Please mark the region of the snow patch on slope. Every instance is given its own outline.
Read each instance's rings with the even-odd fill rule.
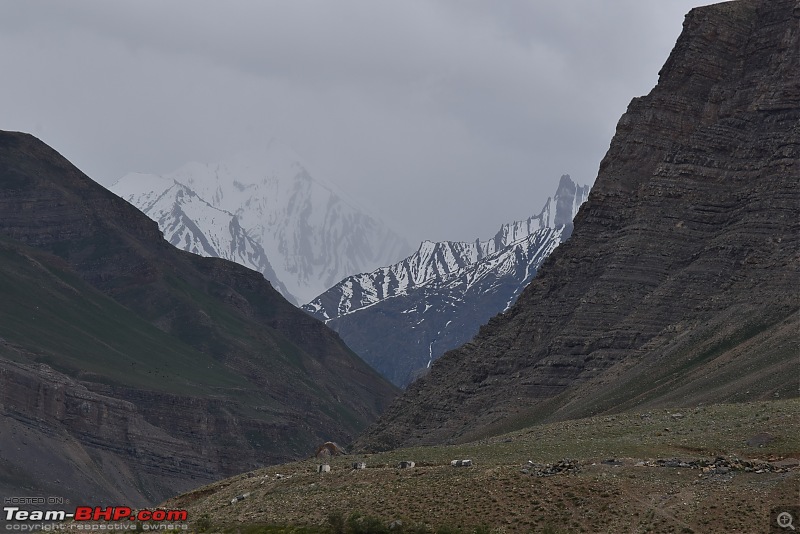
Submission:
[[[588,186],[576,186],[566,174],[561,179],[556,195],[548,198],[539,214],[522,221],[516,221],[502,225],[493,238],[483,241],[477,239],[473,242],[441,242],[423,241],[416,252],[400,262],[365,273],[356,274],[346,278],[304,306],[306,311],[325,321],[361,310],[389,298],[405,295],[431,283],[443,283],[456,276],[466,275],[466,290],[490,275],[505,276],[517,268],[520,257],[527,256],[523,249],[536,245],[534,256],[548,254],[560,243],[565,225],[569,224],[588,195]],[[526,264],[525,278],[530,279],[536,269]]]

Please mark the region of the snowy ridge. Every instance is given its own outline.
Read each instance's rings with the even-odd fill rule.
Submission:
[[[415,253],[400,262],[365,273],[349,276],[303,307],[305,311],[326,322],[365,360],[398,386],[405,387],[444,352],[468,341],[489,318],[509,308],[532,278],[543,261],[572,232],[572,219],[588,195],[588,187],[577,187],[568,176],[562,176],[556,195],[547,199],[539,214],[524,220],[502,225],[494,237],[486,241],[462,242],[423,242]]]
[[[171,179],[157,176],[132,173],[125,176],[112,186],[121,197],[134,205],[159,224],[166,240],[176,247],[203,256],[223,258],[240,264],[262,273],[287,300],[296,304],[296,300],[277,277],[262,247],[250,237],[233,214],[212,206],[199,197],[189,188]],[[140,194],[132,192],[144,185],[150,190]]]
[[[506,255],[492,256],[502,251],[518,251],[526,243],[531,246],[529,237],[545,231],[544,235],[550,235],[557,245],[561,238],[561,231],[558,236],[546,231],[569,225],[580,206],[588,197],[588,186],[577,187],[566,174],[561,179],[558,190],[554,197],[548,198],[540,213],[525,220],[504,224],[492,239],[486,241],[462,242],[438,242],[424,241],[415,253],[398,263],[366,273],[357,274],[346,278],[304,306],[305,310],[320,319],[326,321],[369,307],[385,299],[405,295],[417,288],[433,282],[441,283],[479,263],[483,263],[477,272],[495,272],[500,275],[509,273],[512,265],[497,264],[497,257],[504,257],[506,262],[512,262],[511,256]]]
[[[362,273],[348,277],[304,307],[309,312],[319,312],[323,320],[353,312],[376,303],[384,299],[406,294],[410,291],[433,280],[445,278],[484,257],[490,248],[486,243],[438,242],[424,241],[416,252],[404,260],[388,267],[382,267],[370,273]],[[328,313],[321,302],[332,294],[339,294],[338,303],[334,313]]]
[[[499,250],[523,239],[536,232],[545,228],[555,228],[554,215],[554,211],[551,207],[553,203],[552,199],[548,198],[539,215],[532,216],[525,220],[521,221],[517,221],[502,225],[500,229],[494,238],[495,248]]]
[[[463,270],[456,276],[444,281],[443,287],[452,288],[463,286],[465,292],[482,283],[488,276],[499,277],[516,274],[518,269],[524,268],[524,272],[520,278],[524,281],[529,281],[542,261],[556,248],[560,242],[564,226],[556,228],[543,228],[512,243],[508,246]],[[521,285],[514,294],[518,294],[525,286]]]
[[[110,188],[156,220],[170,241],[175,234],[175,245],[204,254],[203,238],[210,242],[219,239],[219,247],[225,247],[233,241],[249,248],[251,242],[259,245],[269,259],[274,275],[273,283],[279,282],[300,302],[305,302],[352,273],[367,271],[396,261],[409,253],[408,243],[381,222],[363,212],[328,185],[312,178],[293,151],[284,145],[272,142],[264,151],[239,154],[230,160],[211,164],[191,162],[164,176],[134,174],[126,176]],[[224,221],[206,209],[203,205],[233,218],[250,241],[231,236],[223,238],[220,234],[239,230],[222,228],[231,218]],[[237,260],[229,256],[246,257],[251,253],[245,250],[221,257]],[[186,205],[186,199],[193,196],[196,200]],[[189,230],[191,221],[197,229]],[[174,206],[181,206],[179,215]]]

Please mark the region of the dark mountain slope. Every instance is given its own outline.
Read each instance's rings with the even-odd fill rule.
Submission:
[[[800,15],[793,0],[762,1],[746,0],[693,9],[687,16],[682,34],[660,74],[659,83],[648,96],[634,99],[622,117],[591,194],[577,216],[572,238],[555,250],[509,312],[492,319],[471,342],[435,361],[430,374],[414,383],[359,441],[371,449],[459,441],[530,423],[616,411],[632,407],[752,400],[797,395],[800,265]]]
[[[261,465],[307,456],[319,442],[332,439],[347,442],[378,414],[397,391],[343,344],[336,334],[283,299],[259,273],[221,259],[203,258],[176,249],[163,240],[156,224],[133,207],[96,184],[49,147],[29,135],[3,132],[0,136],[0,343],[0,485],[10,489],[45,488],[58,477],[60,492],[105,503],[123,495],[131,505],[158,501],[178,491]],[[48,445],[26,451],[14,433]],[[120,476],[93,476],[112,464]],[[35,454],[35,462],[21,462],[20,454]],[[56,444],[47,435],[60,436]]]

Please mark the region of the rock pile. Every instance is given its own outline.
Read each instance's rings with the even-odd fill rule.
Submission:
[[[233,505],[240,501],[241,501],[249,497],[251,495],[250,491],[245,493],[241,494],[231,499],[230,504]]]
[[[701,470],[703,474],[726,474],[732,471],[736,471],[760,473],[770,472],[775,473],[787,472],[792,468],[788,465],[777,465],[768,461],[740,459],[736,457],[730,457],[718,456],[713,459],[704,459],[688,460],[675,458],[667,459],[659,459],[652,461],[642,461],[637,463],[636,466],[649,466],[675,468],[684,468]]]
[[[528,464],[521,469],[522,474],[529,474],[533,476],[542,477],[551,476],[559,474],[568,474],[580,472],[580,464],[577,460],[569,459],[565,459],[553,464],[538,464],[528,460]]]

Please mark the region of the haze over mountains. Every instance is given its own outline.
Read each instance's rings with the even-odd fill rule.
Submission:
[[[298,304],[295,294],[307,297],[338,276],[342,277],[302,308],[318,319],[328,322],[360,356],[400,387],[404,387],[444,352],[469,340],[486,320],[511,305],[546,256],[571,232],[573,216],[588,194],[588,186],[577,186],[565,175],[553,197],[547,200],[540,213],[525,220],[503,225],[493,238],[483,242],[423,242],[417,252],[395,264],[392,260],[408,245],[381,223],[353,208],[331,188],[314,180],[289,148],[274,142],[261,154],[240,154],[234,162],[214,165],[191,163],[166,176],[129,173],[110,188],[157,222],[166,239],[179,248],[206,256],[226,258],[261,272],[284,296]],[[363,271],[381,261],[377,270]]]
[[[204,256],[228,259],[262,273],[285,298],[296,304],[296,300],[276,274],[262,246],[249,235],[240,224],[238,217],[227,211],[215,207],[199,197],[194,191],[170,178],[133,173],[126,176],[112,186],[118,194],[135,205],[156,222],[170,243],[183,250]]]
[[[330,187],[311,176],[292,149],[273,141],[263,151],[238,154],[232,161],[213,163],[188,163],[172,173],[161,176],[130,173],[109,188],[133,204],[159,223],[166,239],[180,248],[204,255],[221,257],[242,263],[261,272],[288,298],[298,304],[307,302],[347,276],[393,263],[412,252],[405,240],[380,221],[358,209]]]
[[[489,318],[508,308],[535,274],[539,264],[572,232],[572,220],[589,193],[589,186],[576,186],[569,176],[563,175],[555,194],[547,200],[540,213],[525,220],[502,225],[491,240],[471,242],[423,242],[417,252],[396,264],[367,273],[349,276],[302,308],[338,332],[352,349],[396,385],[405,387],[443,353],[468,341]]]

